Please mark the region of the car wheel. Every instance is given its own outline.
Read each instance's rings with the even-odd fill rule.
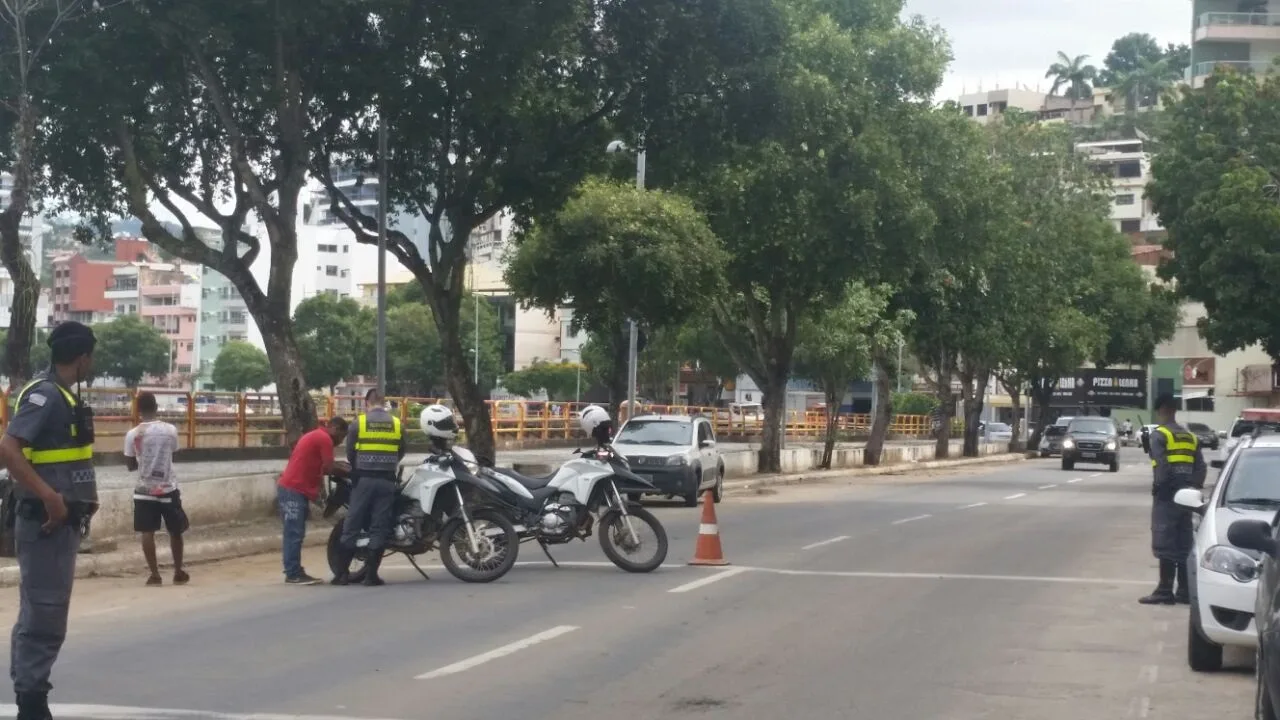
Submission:
[[[1061,469],[1069,471],[1074,469],[1074,462],[1064,457],[1061,463]]]
[[[702,480],[700,471],[694,478],[692,493],[684,496],[684,505],[687,507],[697,507],[700,495],[701,480]]]
[[[1255,672],[1255,682],[1256,686],[1255,699],[1255,720],[1278,720],[1268,689],[1264,680],[1265,673],[1262,653],[1260,648],[1256,653]]]
[[[1120,464],[1117,458],[1116,460],[1113,460],[1109,467],[1109,471],[1113,473],[1119,472],[1120,468]]]
[[[1188,625],[1188,664],[1193,671],[1200,672],[1215,672],[1221,670],[1223,659],[1223,647],[1205,639],[1200,629],[1201,625],[1200,613],[1198,605],[1192,604]]]
[[[717,472],[717,476],[715,485],[712,490],[714,503],[720,503],[723,498],[724,491],[723,487],[724,475],[724,471],[723,467],[719,467]]]

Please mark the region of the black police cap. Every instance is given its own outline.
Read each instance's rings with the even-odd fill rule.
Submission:
[[[1158,411],[1166,409],[1177,409],[1177,401],[1174,395],[1169,393],[1164,393],[1157,397],[1154,404],[1154,410]]]
[[[75,357],[91,353],[96,345],[96,338],[91,328],[77,321],[64,321],[56,326],[50,334],[47,341],[50,348],[57,350],[59,355]]]

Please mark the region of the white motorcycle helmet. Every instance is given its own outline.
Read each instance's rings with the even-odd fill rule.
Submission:
[[[455,440],[459,429],[452,410],[447,406],[440,404],[434,404],[424,408],[420,414],[420,428],[428,437],[448,441]]]
[[[580,426],[586,434],[602,444],[607,442],[611,439],[612,431],[612,419],[604,408],[596,405],[592,405],[583,409],[579,416]]]

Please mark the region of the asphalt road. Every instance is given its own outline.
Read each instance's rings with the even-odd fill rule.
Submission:
[[[627,575],[608,566],[595,540],[556,551],[570,565],[554,570],[528,545],[516,570],[490,586],[465,585],[438,569],[424,582],[402,561],[391,565],[385,589],[282,586],[276,558],[263,557],[194,568],[191,587],[141,588],[139,578],[89,580],[77,587],[70,638],[56,671],[54,698],[58,720],[211,718],[216,720],[350,718],[481,720],[516,718],[675,720],[694,717],[763,720],[823,718],[910,719],[1251,718],[1252,673],[1245,656],[1233,671],[1195,677],[1185,666],[1186,608],[1138,606],[1155,575],[1146,537],[1148,472],[1133,452],[1119,475],[1087,469],[1064,472],[1048,461],[787,488],[770,495],[729,497],[718,509],[729,569],[687,568],[698,527],[698,511],[667,506],[658,510],[672,541],[668,565],[650,575]],[[0,623],[12,618],[16,593],[0,590]],[[324,568],[320,553],[306,556],[313,574]]]

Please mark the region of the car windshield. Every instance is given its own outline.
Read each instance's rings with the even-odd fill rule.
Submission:
[[[1272,422],[1243,421],[1238,421],[1232,426],[1231,433],[1231,437],[1236,438],[1248,435],[1252,435],[1259,426],[1267,427],[1273,430],[1280,430],[1280,423]]]
[[[1190,423],[1186,426],[1193,432],[1204,433],[1209,433],[1213,432],[1212,428],[1202,423]]]
[[[1265,448],[1245,448],[1237,453],[1229,473],[1225,480],[1228,484],[1224,493],[1224,504],[1280,505],[1280,448],[1269,447]]]
[[[645,445],[665,445],[680,446],[692,444],[692,422],[665,420],[646,420],[638,419],[626,423],[614,441],[618,443]]]
[[[986,426],[986,430],[993,432],[1011,432],[1011,428],[1009,425],[1002,423],[991,423]]]
[[[1112,422],[1107,419],[1100,418],[1096,419],[1090,419],[1074,420],[1069,426],[1069,431],[1073,433],[1100,433],[1107,434],[1113,432],[1114,426]]]
[[[1047,428],[1045,432],[1046,436],[1060,436],[1066,434],[1066,426],[1054,425]]]

